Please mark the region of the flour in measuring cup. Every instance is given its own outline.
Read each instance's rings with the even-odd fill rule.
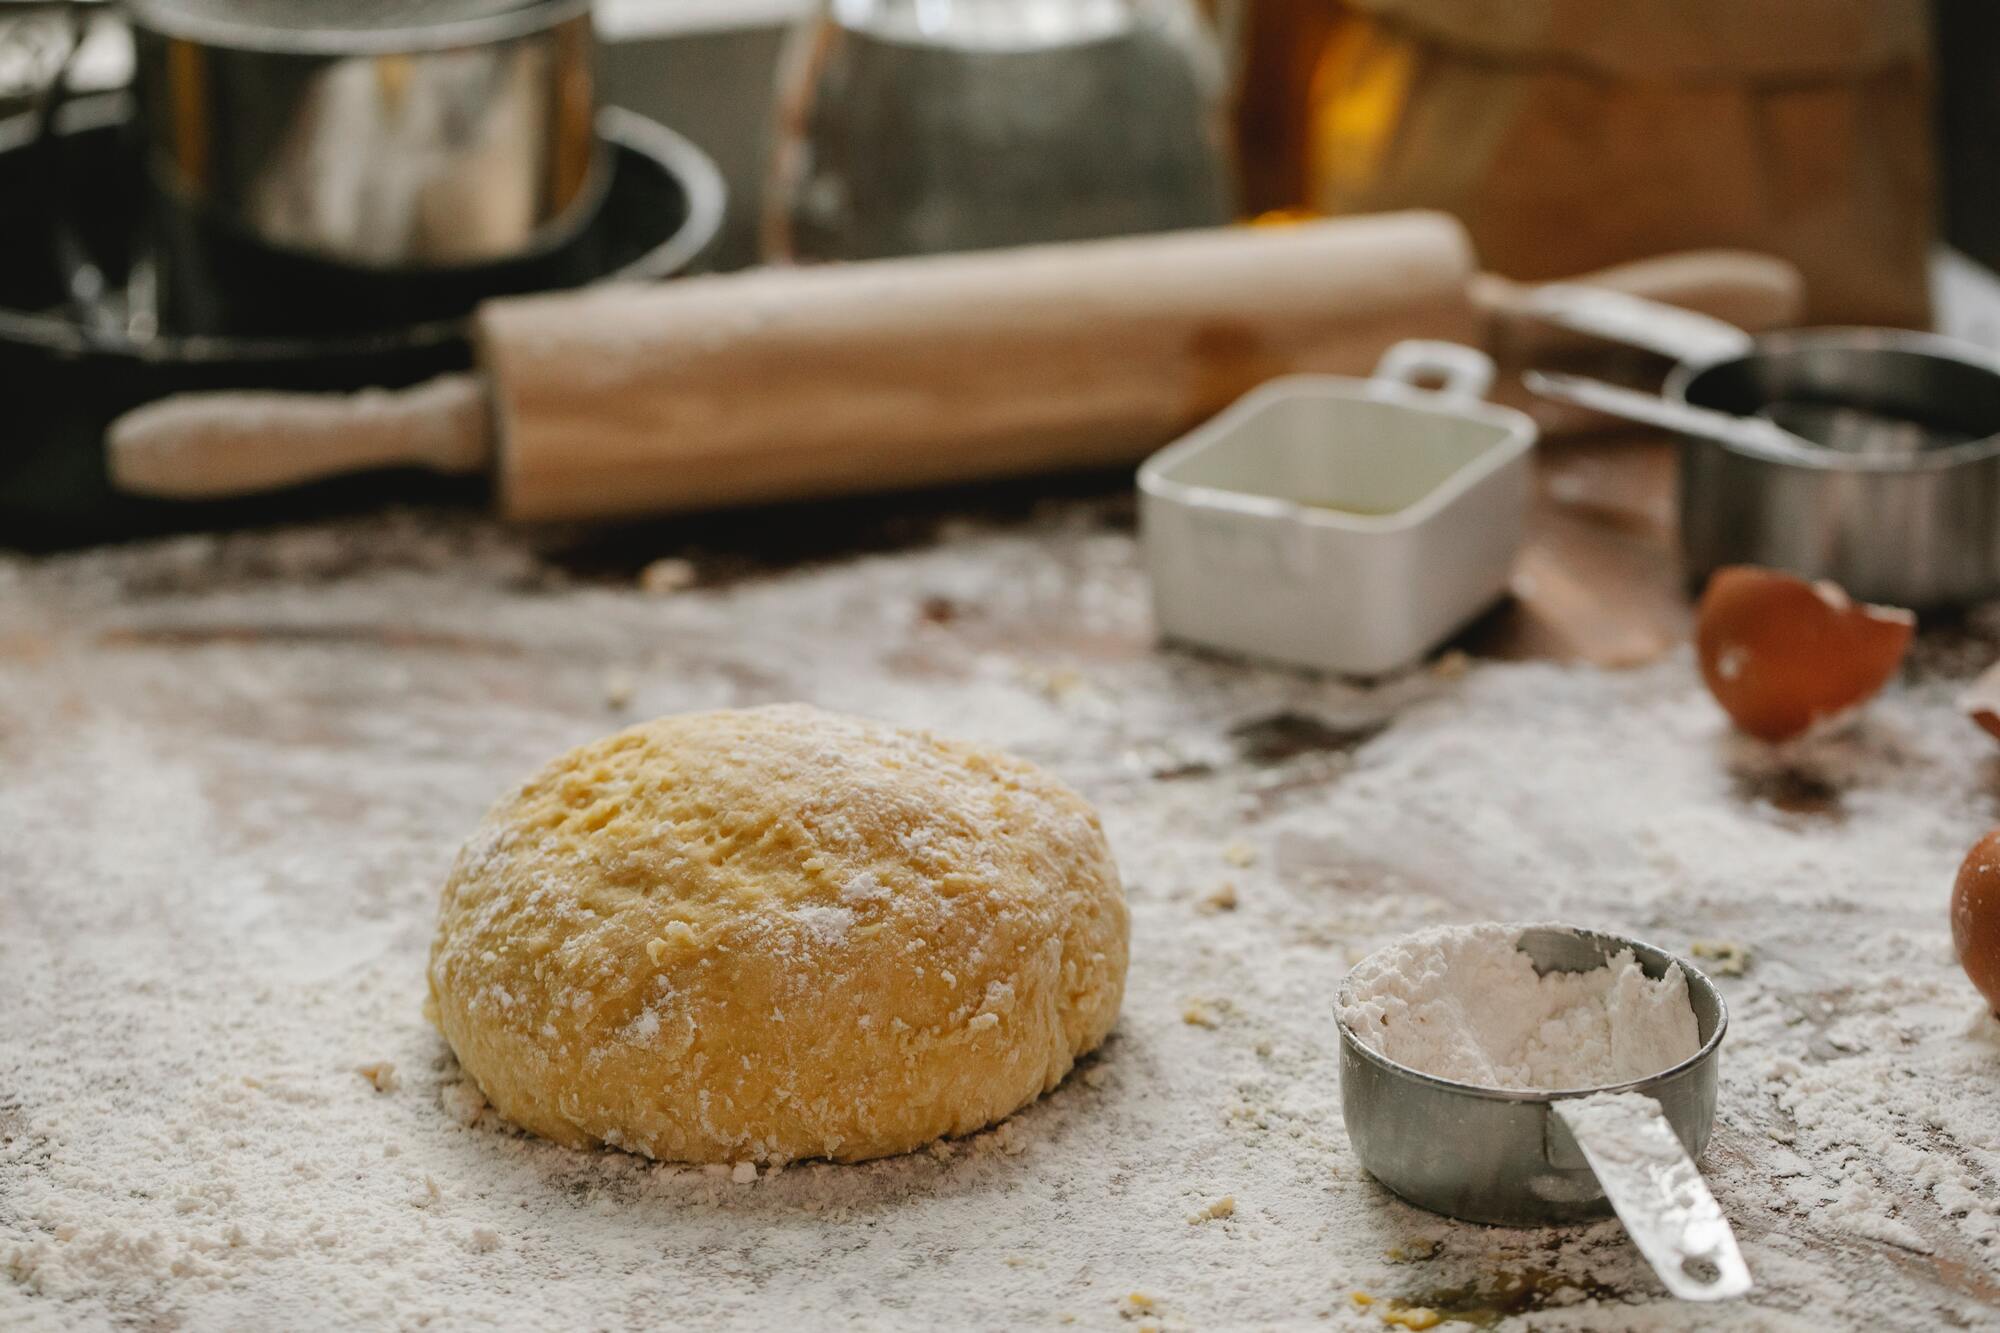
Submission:
[[[1340,1017],[1370,1049],[1422,1073],[1480,1086],[1518,1090],[1576,1089],[1625,1083],[1661,1072],[1696,1054],[1701,1042],[1684,975],[1676,964],[1657,980],[1647,977],[1630,950],[1618,952],[1604,966],[1589,972],[1537,974],[1530,957],[1514,947],[1525,926],[1495,923],[1434,928],[1413,934],[1367,958],[1353,970],[1339,1006]]]

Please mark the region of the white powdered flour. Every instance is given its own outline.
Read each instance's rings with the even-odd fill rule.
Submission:
[[[1493,662],[1414,673],[1370,688],[1157,650],[1135,543],[1097,508],[1057,505],[1016,523],[947,526],[938,542],[771,572],[669,543],[636,554],[695,558],[701,585],[670,594],[563,573],[518,532],[428,512],[0,562],[0,1329],[177,1330],[860,1329],[1384,1331],[1398,1301],[1514,1333],[1684,1333],[1993,1327],[2000,1304],[2000,1029],[1953,958],[1946,902],[1959,859],[2000,815],[2000,750],[1956,706],[1966,681],[2000,655],[2000,605],[1922,638],[1909,671],[1844,732],[1771,748],[1733,737],[1684,652],[1632,672]],[[1133,963],[1119,1029],[1099,1057],[996,1130],[881,1163],[697,1170],[519,1136],[490,1110],[420,1012],[440,881],[491,800],[555,752],[648,715],[788,699],[1001,745],[1060,773],[1102,811],[1133,908]],[[1428,925],[1527,918],[1581,921],[1691,955],[1697,941],[1734,945],[1715,1137],[1702,1164],[1758,1285],[1727,1309],[1671,1301],[1615,1219],[1571,1228],[1490,1229],[1402,1203],[1360,1169],[1342,1125],[1332,991],[1361,957]],[[841,902],[857,911],[886,886],[853,880]]]
[[[1604,967],[1589,972],[1540,974],[1514,943],[1527,926],[1493,923],[1435,928],[1418,932],[1372,955],[1356,967],[1340,1004],[1341,1019],[1372,1049],[1401,1064],[1434,1076],[1487,1087],[1524,1090],[1578,1089],[1627,1083],[1664,1071],[1694,1055],[1701,1044],[1685,978],[1677,964],[1658,980],[1647,978],[1630,949],[1616,953]]]

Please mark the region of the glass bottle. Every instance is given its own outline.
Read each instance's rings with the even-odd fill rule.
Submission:
[[[1321,73],[1346,15],[1339,0],[1206,0],[1225,37],[1234,80],[1233,125],[1243,208],[1250,215],[1308,209],[1314,196],[1312,179],[1313,135],[1320,111],[1316,100],[1324,95]]]

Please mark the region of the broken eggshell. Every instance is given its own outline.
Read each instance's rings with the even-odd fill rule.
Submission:
[[[1851,710],[1873,697],[1896,674],[1913,636],[1916,620],[1909,610],[1856,603],[1832,582],[1813,583],[1783,572],[1751,566],[1733,566],[1715,572],[1699,604],[1695,641],[1701,673],[1709,690],[1739,729],[1764,741],[1786,741]]]
[[[1996,738],[2000,738],[2000,663],[1996,663],[1975,679],[1960,701],[1962,709],[1977,724]]]

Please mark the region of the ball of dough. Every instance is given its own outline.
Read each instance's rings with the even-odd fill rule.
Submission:
[[[665,717],[575,749],[498,804],[459,856],[445,887],[429,972],[432,1017],[491,1103],[513,1123],[573,1147],[601,1143],[687,1163],[876,1158],[989,1126],[1056,1085],[1111,1029],[1123,997],[1129,917],[1098,817],[1078,795],[1028,763],[996,751],[796,705]]]

